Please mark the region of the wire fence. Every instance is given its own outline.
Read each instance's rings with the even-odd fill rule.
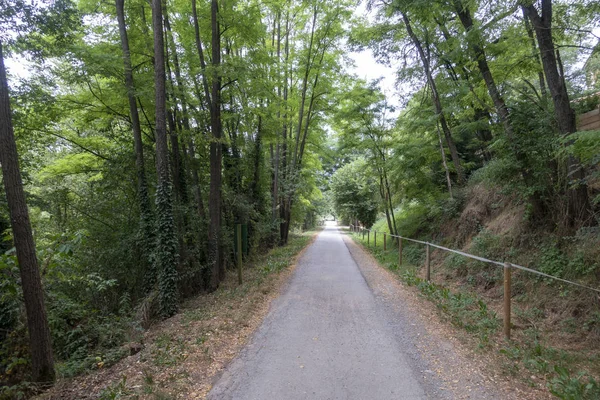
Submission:
[[[437,244],[396,235],[365,228],[357,225],[350,225],[350,229],[356,233],[363,233],[363,240],[365,232],[367,233],[367,244],[370,245],[370,236],[373,232],[375,247],[377,244],[377,233],[383,234],[383,246],[386,251],[387,242],[386,237],[398,238],[398,246],[399,264],[402,266],[403,240],[419,244],[426,246],[425,272],[427,281],[431,281],[431,251],[431,247],[444,251],[456,254],[485,263],[502,267],[504,271],[504,333],[507,338],[510,338],[511,330],[511,275],[512,269],[517,269],[540,276],[595,292],[600,294],[600,289],[591,287],[583,284],[571,281],[513,263],[493,260],[471,254],[458,250],[445,247]]]

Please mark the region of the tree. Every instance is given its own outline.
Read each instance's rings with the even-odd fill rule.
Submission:
[[[156,194],[157,232],[157,241],[156,258],[158,277],[158,287],[160,311],[163,317],[169,317],[175,314],[178,308],[177,265],[178,258],[177,241],[173,216],[172,190],[169,166],[166,121],[166,99],[164,46],[162,4],[161,0],[153,0],[152,7],[152,17],[154,33],[154,63],[155,105],[156,166],[158,180]]]
[[[459,155],[446,119],[443,112],[440,97],[430,64],[430,60],[427,54],[431,54],[428,48],[426,53],[421,42],[413,30],[410,20],[409,20],[407,12],[401,10],[400,12],[405,25],[405,27],[418,53],[421,60],[430,89],[431,89],[432,97],[443,133],[450,151],[451,158],[458,177],[458,183],[463,184],[465,180],[465,176],[460,161]]]
[[[564,71],[559,56],[559,50],[554,46],[552,24],[553,12],[551,0],[541,0],[541,15],[533,4],[527,3],[522,6],[525,16],[530,19],[535,30],[545,76],[548,87],[554,106],[554,113],[561,134],[566,137],[577,131],[575,113],[571,106],[566,84]],[[567,170],[568,182],[567,191],[568,195],[567,212],[570,225],[575,225],[582,222],[587,223],[593,222],[587,187],[585,183],[585,173],[579,162],[572,156],[567,157]]]
[[[145,171],[142,132],[135,92],[135,88],[132,71],[131,57],[125,20],[124,5],[124,0],[115,0],[116,9],[121,43],[123,54],[125,84],[129,106],[129,112],[134,141],[136,171],[138,190],[138,196],[140,216],[140,230],[142,246],[146,263],[145,280],[146,290],[151,290],[156,282],[156,275],[155,266],[152,259],[153,246],[153,242],[155,238],[153,226],[154,222],[150,205],[147,180]]]
[[[0,161],[2,168],[3,178],[13,233],[15,247],[19,264],[25,305],[27,316],[32,368],[32,378],[35,382],[52,383],[55,379],[54,362],[44,298],[44,293],[40,276],[36,251],[20,172],[18,156],[13,130],[7,77],[4,63],[3,46],[0,40]]]
[[[213,69],[212,78],[212,85],[210,101],[210,122],[212,137],[210,144],[210,179],[209,212],[210,217],[209,232],[209,258],[211,269],[210,289],[215,290],[224,275],[224,269],[221,240],[221,219],[222,151],[222,145],[221,141],[222,133],[221,108],[221,73],[220,69],[221,59],[221,35],[219,23],[219,7],[218,0],[211,0],[211,31],[212,65]]]
[[[391,122],[388,116],[391,110],[386,101],[385,97],[379,90],[375,82],[368,85],[359,81],[355,83],[347,83],[350,88],[340,102],[336,119],[336,126],[340,139],[340,144],[345,147],[353,147],[360,150],[366,157],[371,168],[370,172],[378,178],[378,187],[380,196],[390,233],[397,234],[393,202],[393,194],[391,188],[389,173],[391,161],[391,147],[393,139],[392,135]]]
[[[359,158],[337,170],[331,179],[331,187],[336,213],[343,221],[352,222],[357,220],[365,227],[370,228],[376,220],[377,212],[377,202],[374,196],[377,190],[377,184],[373,178],[369,176],[370,172],[367,163],[364,159]]]

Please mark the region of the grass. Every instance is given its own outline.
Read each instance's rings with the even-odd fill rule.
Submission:
[[[501,279],[500,272],[453,254],[445,257],[438,267],[434,261],[432,267],[439,270],[438,276],[447,275],[451,278],[461,277],[466,285],[449,287],[422,279],[425,254],[424,246],[412,243],[403,243],[403,263],[399,266],[398,243],[387,236],[387,251],[383,249],[383,235],[378,233],[376,245],[374,234],[352,233],[352,237],[373,255],[381,265],[394,272],[397,278],[409,286],[417,288],[423,297],[435,304],[443,318],[459,329],[467,332],[477,339],[478,347],[483,352],[496,352],[503,355],[501,369],[505,374],[516,377],[533,386],[543,382],[549,391],[558,398],[569,400],[582,399],[600,399],[600,383],[587,370],[599,366],[598,356],[584,351],[568,351],[551,347],[543,338],[542,332],[538,324],[545,316],[543,311],[535,307],[528,307],[525,294],[517,295],[513,300],[513,323],[517,322],[524,325],[515,333],[516,339],[504,341],[501,330],[502,322],[494,308],[489,305],[490,299],[477,292],[476,288],[493,289]],[[497,244],[492,237],[484,235],[475,241],[474,245],[479,253],[495,254]],[[526,291],[517,280],[513,285],[513,292]],[[576,329],[574,320],[566,320],[564,324],[567,329]],[[494,341],[504,343],[499,347],[490,345]],[[525,300],[521,307],[515,304],[518,299]],[[490,302],[497,307],[498,298]],[[491,290],[492,296],[498,297],[495,290]],[[592,320],[589,325],[596,326]]]

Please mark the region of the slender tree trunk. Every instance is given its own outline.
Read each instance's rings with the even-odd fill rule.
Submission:
[[[205,100],[208,109],[212,111],[211,99],[211,95],[208,80],[206,68],[206,63],[203,50],[200,36],[200,32],[198,20],[197,11],[196,0],[192,0],[192,14],[194,26],[195,37],[196,47],[198,55],[200,62],[202,74],[202,82],[204,90]]]
[[[421,59],[428,82],[432,92],[432,96],[437,115],[448,146],[453,164],[457,174],[457,180],[459,184],[465,183],[465,177],[463,169],[460,163],[460,158],[456,146],[452,137],[451,132],[444,115],[436,84],[430,66],[429,59],[425,53],[420,41],[412,29],[410,22],[406,13],[402,12],[402,16],[408,33],[416,48]]]
[[[257,130],[255,142],[254,155],[254,165],[253,182],[251,183],[252,193],[252,197],[257,209],[262,207],[262,204],[260,204],[260,180],[262,160],[262,154],[263,150],[262,145],[262,118],[259,114],[258,119]]]
[[[385,167],[385,158],[384,161],[384,167],[383,169],[384,181],[386,192],[386,199],[389,207],[392,224],[393,229],[390,232],[397,235],[399,233],[397,228],[396,223],[393,204],[392,201],[392,197],[388,176],[387,171]]]
[[[514,136],[512,126],[510,122],[510,117],[508,109],[497,87],[494,79],[489,67],[484,49],[479,38],[468,41],[468,46],[471,50],[476,60],[479,69],[486,85],[491,98],[502,123],[509,140],[514,141]],[[455,10],[465,30],[469,33],[473,28],[473,21],[469,9],[463,6],[459,1],[455,5]]]
[[[198,168],[194,143],[191,137],[188,141],[188,156],[190,160],[190,167],[192,176],[193,190],[194,195],[198,214],[202,220],[206,220],[206,214],[202,195],[199,176],[198,172]]]
[[[170,177],[166,120],[166,88],[162,6],[161,0],[152,0],[152,16],[154,36],[154,54],[155,108],[156,165],[158,182],[156,195],[157,229],[158,234],[156,260],[158,273],[159,299],[160,312],[163,317],[169,317],[175,314],[178,308],[177,265],[178,259],[176,230],[173,218],[172,189]]]
[[[527,168],[526,157],[521,150],[517,148],[513,128],[510,119],[510,114],[505,102],[497,87],[487,61],[487,57],[479,35],[475,35],[471,40],[467,42],[468,47],[473,54],[488,90],[488,92],[495,106],[498,115],[503,125],[506,134],[510,142],[517,161],[521,163],[521,174],[525,182],[529,186],[533,186],[534,182],[534,178]],[[459,1],[454,3],[455,11],[459,18],[466,32],[469,33],[473,30],[473,21],[470,10]],[[545,214],[546,208],[539,196],[539,193],[535,193],[528,196],[533,209],[533,213],[536,218],[542,218]]]
[[[576,118],[574,110],[571,108],[565,80],[561,70],[560,60],[556,55],[552,35],[552,0],[541,0],[541,17],[534,5],[523,6],[525,14],[531,19],[536,34],[546,80],[554,105],[554,111],[561,134],[566,137],[576,131]],[[567,188],[568,198],[567,209],[570,226],[574,226],[580,223],[593,223],[592,214],[585,177],[585,173],[579,161],[574,156],[569,156],[567,160],[567,175],[570,182],[574,182],[573,186],[569,184]]]
[[[377,168],[379,169],[379,180],[380,178],[379,185],[380,195],[384,203],[384,210],[388,227],[390,233],[394,234],[394,231],[390,214],[389,209],[388,194],[385,187],[383,174],[382,169]]]
[[[523,6],[522,9],[524,23],[528,37],[529,37],[532,50],[532,56],[534,57],[539,68],[538,75],[538,80],[540,87],[540,91],[542,96],[546,96],[547,92],[544,75],[542,63],[541,63],[532,26],[531,27],[530,19],[527,12]]]
[[[181,119],[176,121],[180,122],[178,131],[181,132],[182,126],[185,130],[184,134],[189,135],[190,126],[189,121],[188,108],[187,99],[185,95],[185,90],[178,56],[176,43],[172,32],[166,7],[165,5],[165,11],[164,20],[168,44],[167,48],[171,48],[170,52],[172,57],[175,77],[175,84],[172,83],[173,91],[173,98],[178,99],[181,107]],[[187,189],[187,185],[186,176],[184,172],[184,164],[185,152],[180,152],[180,140],[176,130],[172,130],[171,134],[175,136],[171,138],[174,169],[177,173],[175,185],[177,189],[178,196],[182,204],[186,205],[189,200]]]
[[[457,86],[462,82],[467,84],[471,92],[479,104],[474,101],[471,103],[471,107],[474,111],[474,121],[479,125],[483,119],[488,123],[492,119],[485,104],[479,97],[470,81],[470,77],[471,75],[464,65],[458,65],[458,73],[455,69],[449,59],[444,58],[443,61],[446,69],[449,75],[457,84]],[[478,128],[474,135],[482,142],[481,149],[483,159],[487,161],[492,158],[487,146],[493,138],[490,128]],[[437,24],[441,31],[446,43],[450,40],[451,36],[443,22],[436,19]],[[447,164],[446,164],[445,168],[448,173]],[[439,123],[437,129],[439,135]]]
[[[32,368],[32,378],[35,382],[50,383],[55,379],[54,363],[49,329],[44,299],[44,293],[39,271],[38,263],[19,165],[17,149],[14,135],[7,78],[3,55],[2,43],[0,41],[0,160],[14,241],[19,267],[27,320]]]
[[[125,20],[124,9],[124,0],[116,0],[116,9],[121,43],[122,47],[124,68],[125,84],[127,91],[128,101],[134,141],[134,147],[136,159],[136,171],[138,191],[138,198],[140,214],[140,229],[142,236],[142,244],[145,260],[144,285],[147,292],[153,289],[156,282],[156,273],[155,266],[152,260],[152,254],[154,247],[155,236],[153,227],[154,223],[151,207],[145,170],[143,144],[141,127],[136,99],[128,37]]]
[[[447,164],[445,151],[443,146],[442,139],[440,131],[439,124],[437,124],[437,132],[438,140],[440,147],[440,151],[443,165],[445,172],[448,190],[449,192],[450,198],[453,199],[452,183],[451,182],[450,173]]]
[[[276,229],[277,213],[279,202],[279,177],[280,155],[281,144],[280,146],[279,134],[276,138],[275,153],[273,157],[273,147],[271,144],[272,174],[272,207],[271,211],[272,215],[272,223],[274,240],[277,233]],[[277,70],[278,84],[277,88],[278,108],[277,119],[281,122],[281,103],[282,93],[281,70],[281,16],[279,12],[277,15]]]
[[[210,218],[209,233],[209,259],[211,272],[210,289],[215,291],[224,275],[224,264],[222,258],[221,237],[221,216],[222,148],[221,143],[222,133],[221,110],[221,76],[219,71],[221,59],[220,29],[218,19],[218,0],[211,0],[212,52],[212,63],[213,71],[211,101],[210,111],[212,139],[210,145],[210,178],[209,211]]]
[[[282,133],[281,175],[281,183],[280,213],[280,245],[287,244],[287,237],[289,226],[287,223],[288,207],[292,208],[290,202],[288,202],[288,197],[286,193],[290,190],[291,185],[290,181],[289,164],[288,137],[292,139],[292,125],[288,123],[288,106],[287,102],[291,86],[289,81],[292,77],[292,66],[289,62],[290,53],[289,48],[290,25],[289,14],[286,14],[286,36],[284,48],[285,57],[284,74],[284,87],[283,91],[284,103],[284,109]],[[290,131],[288,136],[288,128]]]

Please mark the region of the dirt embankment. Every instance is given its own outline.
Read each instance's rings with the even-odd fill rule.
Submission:
[[[507,261],[585,284],[592,287],[600,287],[600,249],[598,245],[599,228],[585,228],[566,237],[548,229],[548,225],[532,223],[527,217],[527,207],[518,197],[504,194],[496,189],[476,185],[466,190],[464,204],[458,216],[442,223],[438,234],[434,240],[447,246],[498,261]],[[536,377],[529,383],[541,387],[556,378],[554,366],[563,366],[570,370],[572,380],[582,371],[597,379],[600,375],[600,367],[595,360],[600,356],[600,297],[594,292],[535,276],[524,271],[514,271],[512,282],[512,326],[514,354],[507,356],[514,358],[515,366],[509,373]],[[455,291],[475,292],[501,320],[503,309],[502,269],[435,250],[432,255],[433,281]]]

